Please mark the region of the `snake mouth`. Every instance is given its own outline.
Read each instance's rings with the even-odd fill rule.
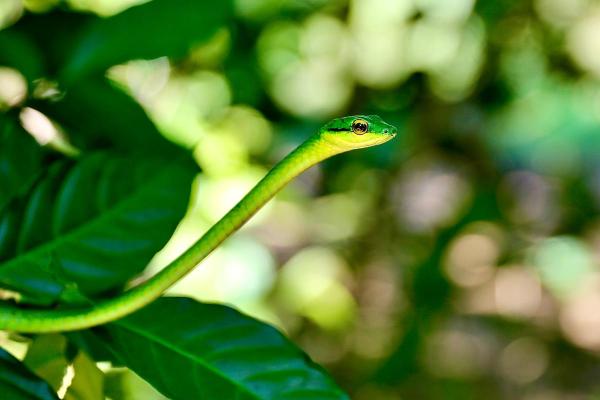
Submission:
[[[373,143],[369,144],[369,146],[381,144],[387,142],[391,140],[395,137],[397,133],[396,132],[392,132],[384,135],[381,135],[381,137]]]

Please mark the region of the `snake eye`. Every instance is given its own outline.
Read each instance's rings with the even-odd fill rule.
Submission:
[[[368,122],[362,119],[357,119],[352,122],[352,130],[355,134],[360,135],[361,135],[365,134],[368,130]]]

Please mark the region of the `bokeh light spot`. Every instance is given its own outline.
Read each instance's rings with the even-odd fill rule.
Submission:
[[[453,282],[461,286],[470,287],[479,285],[490,279],[493,275],[493,268],[499,256],[500,250],[498,243],[491,237],[483,234],[471,233],[462,236],[455,240],[451,245],[446,258],[445,267],[445,271]]]
[[[23,4],[21,0],[2,0],[0,3],[0,29],[9,26],[20,18],[23,12]]]
[[[593,258],[590,250],[579,240],[573,237],[561,236],[563,237],[555,237],[544,240],[532,249],[532,260],[537,270],[544,285],[548,288],[556,295],[560,297],[567,296],[575,293],[594,270]]]
[[[437,333],[428,338],[424,361],[428,369],[434,374],[441,377],[459,379],[471,379],[480,375],[489,361],[490,357],[490,349],[489,345],[484,338],[467,331],[460,329],[449,329]]]
[[[314,247],[303,250],[290,259],[283,267],[279,277],[277,296],[288,309],[308,318],[325,329],[339,329],[347,326],[353,321],[356,307],[354,299],[341,281],[348,278],[346,262],[330,249],[323,247]]]
[[[526,268],[519,266],[502,267],[497,271],[494,283],[495,289],[495,300],[497,312],[510,317],[525,318],[534,316],[540,307],[542,299],[542,290],[540,282],[533,272]]]
[[[600,12],[595,12],[586,16],[575,24],[570,31],[567,39],[569,52],[577,63],[585,69],[593,73],[596,77],[600,77],[600,41],[597,40],[600,35]]]
[[[407,163],[404,173],[393,188],[392,195],[398,219],[409,228],[417,232],[427,231],[439,226],[444,226],[453,222],[458,214],[469,201],[471,192],[471,188],[463,173],[453,165],[435,159],[433,160],[415,160],[411,163]]]
[[[545,371],[548,366],[549,360],[549,356],[547,350],[539,340],[532,338],[523,337],[515,340],[509,344],[502,350],[499,360],[499,367],[501,374],[517,384],[526,384],[534,381],[540,377]]]
[[[0,67],[0,110],[2,110],[16,106],[25,99],[27,91],[27,83],[24,77],[15,69],[4,67]]]
[[[45,115],[37,110],[29,107],[25,107],[20,114],[21,122],[26,131],[30,133],[40,145],[45,145],[58,139],[59,135],[58,127]]]
[[[597,351],[600,350],[600,317],[600,275],[597,273],[588,278],[581,289],[565,302],[560,314],[560,325],[565,335],[570,341],[579,346],[588,349]]]

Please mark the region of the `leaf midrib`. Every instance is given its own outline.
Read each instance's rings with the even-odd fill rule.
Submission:
[[[121,321],[116,321],[115,324],[121,326],[121,327],[141,336],[148,340],[152,343],[156,343],[161,345],[165,348],[174,352],[191,361],[196,361],[208,370],[218,376],[223,378],[232,384],[232,385],[242,389],[247,394],[258,400],[262,400],[262,397],[242,385],[236,385],[236,381],[219,370],[213,367],[205,361],[192,353],[179,348],[173,345],[169,341],[164,341],[160,338],[149,332],[144,330],[140,330],[133,325],[129,323]]]

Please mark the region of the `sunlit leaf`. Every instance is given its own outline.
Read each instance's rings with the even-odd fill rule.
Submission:
[[[83,150],[109,147],[129,152],[142,152],[163,155],[177,151],[177,147],[162,136],[150,120],[140,105],[129,96],[102,77],[91,77],[67,90],[60,102],[46,102],[39,105],[39,109],[58,122],[67,130],[71,142],[77,147]]]
[[[44,379],[54,390],[58,390],[62,386],[62,381],[69,363],[65,355],[67,342],[65,336],[58,334],[38,335],[33,341],[30,346],[23,362],[30,369],[38,376]]]
[[[162,393],[172,399],[204,398],[209,399],[319,399],[319,400],[348,398],[320,368],[273,327],[250,318],[226,306],[214,304],[203,304],[187,298],[162,298],[131,316],[96,330],[80,334],[89,351],[95,352],[99,345],[110,351],[117,362],[122,362],[149,382]]]
[[[104,400],[104,374],[86,354],[80,352],[73,361],[74,378],[69,386],[64,399],[67,400]]]
[[[36,376],[17,360],[4,350],[0,348],[0,394],[3,399],[18,400],[58,400],[58,397],[48,384]]]
[[[89,73],[102,71],[113,65],[134,59],[149,59],[164,56],[181,57],[193,46],[206,40],[225,24],[232,11],[232,5],[230,0],[206,1],[184,0],[155,0],[127,10],[110,18],[94,20],[82,35],[72,54],[63,72],[64,79],[71,82]]]
[[[146,400],[164,400],[168,399],[161,394],[152,386],[128,368],[121,367],[119,368],[113,368],[105,374],[105,396],[111,399],[133,399],[138,398]]]
[[[73,165],[55,164],[25,199],[4,211],[0,217],[7,233],[3,236],[12,246],[4,245],[0,240],[0,284],[23,292],[31,301],[43,303],[56,300],[59,296],[69,294],[70,283],[74,282],[79,290],[87,295],[100,293],[119,286],[142,270],[153,256],[166,242],[186,210],[192,180],[196,171],[190,162],[169,162],[140,157],[124,157],[109,153],[98,153],[83,158]]]

